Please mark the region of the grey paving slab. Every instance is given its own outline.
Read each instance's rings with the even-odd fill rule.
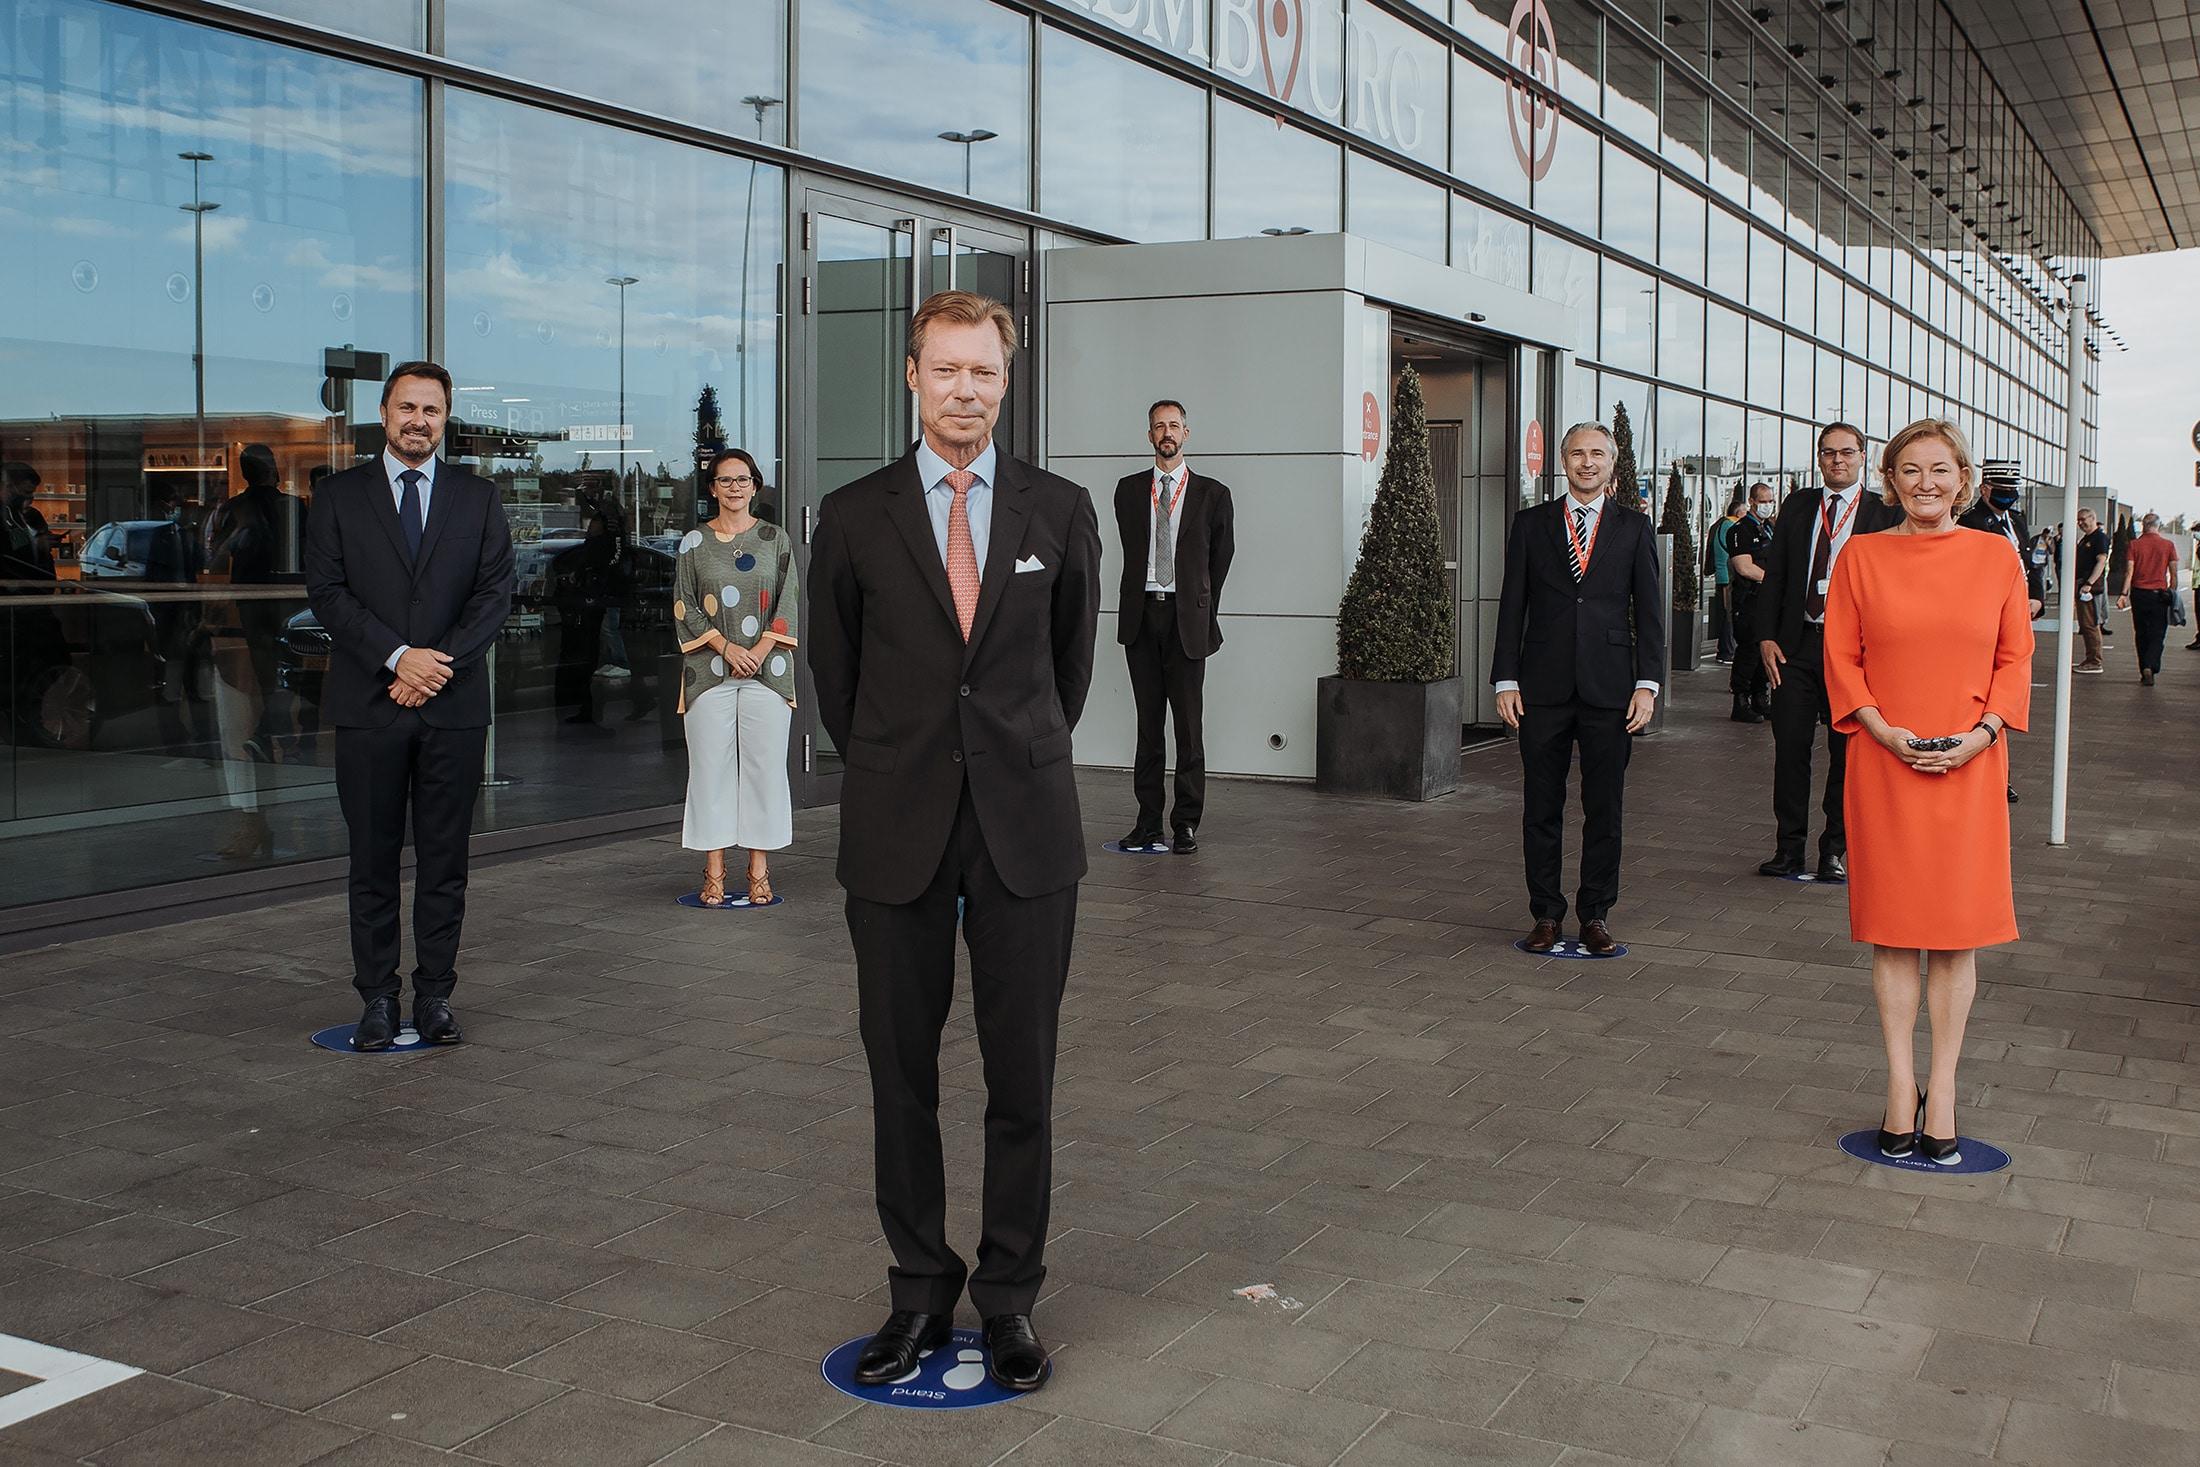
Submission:
[[[782,884],[827,895],[742,925],[739,942],[660,901],[688,860],[664,834],[478,869],[459,994],[467,1047],[384,1063],[309,1050],[303,1032],[346,1013],[341,899],[315,898],[12,955],[0,976],[0,1330],[137,1364],[150,1373],[0,1432],[0,1467],[69,1461],[423,1467],[430,1461],[776,1467],[1485,1463],[1517,1467],[1870,1462],[1895,1467],[2200,1461],[2200,934],[2200,828],[2183,802],[2200,675],[2177,664],[2156,689],[2085,679],[2079,701],[2116,756],[2079,765],[2070,845],[2046,847],[2045,738],[2012,739],[2019,944],[1984,955],[1958,1115],[2016,1159],[1991,1177],[1913,1176],[1851,1162],[1832,1142],[1875,1121],[1881,1048],[1863,955],[1848,944],[1841,893],[1760,881],[1770,816],[1733,792],[1765,786],[1770,736],[1719,717],[1715,671],[1678,676],[1667,731],[1640,743],[1630,775],[1625,960],[1575,965],[1519,955],[1518,765],[1503,746],[1465,757],[1460,794],[1425,806],[1325,799],[1302,787],[1218,780],[1196,859],[1097,863],[1086,883],[1061,1043],[1052,1270],[1036,1318],[1060,1353],[1050,1389],[997,1410],[928,1416],[860,1406],[819,1379],[817,1359],[883,1318],[884,1290],[851,962],[830,881],[834,812],[804,812]],[[967,1001],[948,1020],[942,1069],[953,1239],[972,1248],[985,1097]],[[1127,780],[1080,775],[1095,844],[1129,817]]]

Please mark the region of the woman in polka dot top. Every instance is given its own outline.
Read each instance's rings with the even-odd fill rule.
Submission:
[[[750,508],[762,478],[753,458],[739,449],[720,452],[707,473],[719,513],[680,541],[673,611],[684,659],[680,705],[689,744],[690,778],[682,845],[707,852],[702,901],[709,906],[726,906],[724,850],[748,849],[748,904],[767,905],[772,899],[765,852],[791,844],[791,800],[786,759],[794,697],[794,655],[799,594],[793,547],[786,532],[755,517]]]

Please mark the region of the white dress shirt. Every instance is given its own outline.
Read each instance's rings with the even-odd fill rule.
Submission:
[[[1826,579],[1829,590],[1832,572],[1844,547],[1853,536],[1857,516],[1861,514],[1860,497],[1865,492],[1860,482],[1845,489],[1837,490],[1829,486],[1821,486],[1822,499],[1810,535],[1810,558],[1805,565],[1806,577],[1815,561],[1817,538],[1823,531],[1829,511],[1836,529],[1830,544]],[[1823,625],[1823,617],[1810,617],[1805,613],[1808,624]]]
[[[416,471],[385,448],[381,462],[402,525],[403,487],[400,477],[403,473],[415,471],[423,475],[418,492],[423,532],[428,521],[429,506],[433,495],[438,460],[433,454]],[[409,644],[401,644],[385,663],[386,667],[394,673],[402,656],[411,649]]]
[[[953,490],[945,478],[955,467],[934,451],[929,442],[920,438],[915,452],[916,466],[925,491],[925,505],[944,566],[946,559]],[[966,468],[977,477],[967,492],[966,513],[981,580],[989,546],[993,487],[997,460],[995,444],[989,439],[985,447]]]
[[[1188,460],[1182,460],[1169,476],[1171,487],[1165,491],[1162,487],[1162,471],[1157,467],[1151,472],[1149,487],[1149,520],[1147,536],[1148,572],[1145,589],[1150,592],[1174,592],[1176,585],[1174,575],[1165,583],[1158,579],[1152,551],[1153,541],[1153,515],[1159,513],[1168,516],[1173,565],[1175,547],[1179,543],[1182,518],[1182,496],[1188,484],[1189,472]],[[1170,502],[1176,500],[1173,514]]]
[[[1580,539],[1585,549],[1593,544],[1607,496],[1602,494],[1586,503],[1570,492],[1564,497],[1566,526],[1570,534],[1575,523],[1575,511],[1584,509],[1587,513],[1581,523]],[[1492,687],[1495,692],[1519,692],[1519,681],[1507,679],[1495,682]],[[1634,687],[1639,691],[1648,691],[1655,695],[1661,689],[1657,680],[1638,680]]]

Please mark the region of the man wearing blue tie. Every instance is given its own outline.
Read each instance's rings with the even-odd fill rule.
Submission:
[[[408,362],[396,367],[383,387],[381,410],[386,446],[380,457],[320,481],[308,517],[305,568],[309,603],[333,644],[321,705],[336,734],[336,783],[349,834],[350,937],[356,986],[366,1006],[352,1044],[361,1051],[387,1050],[399,1031],[399,868],[408,813],[416,852],[414,1028],[426,1043],[458,1043],[462,1036],[450,1006],[463,918],[471,818],[482,775],[491,704],[486,659],[510,608],[515,579],[511,538],[498,491],[490,481],[437,458],[452,400],[452,378],[434,362]]]

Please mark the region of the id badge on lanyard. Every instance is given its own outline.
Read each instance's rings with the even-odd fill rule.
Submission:
[[[1860,487],[1836,526],[1832,518],[1830,501],[1821,498],[1821,524],[1827,539],[1829,576],[1818,580],[1815,587],[1816,594],[1823,597],[1830,593],[1830,569],[1842,533],[1846,531],[1860,506],[1863,493]]]

